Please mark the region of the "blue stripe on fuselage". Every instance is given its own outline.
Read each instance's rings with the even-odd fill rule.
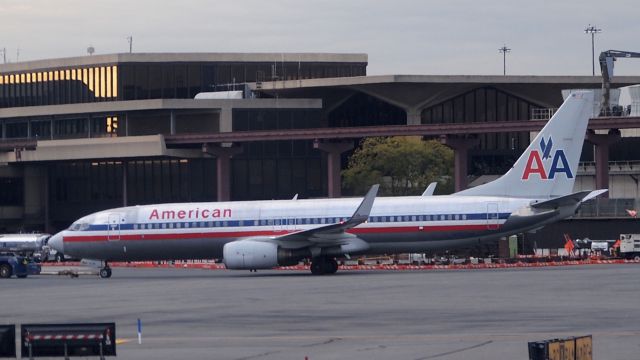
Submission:
[[[136,223],[128,223],[120,224],[120,230],[169,229],[212,228],[217,228],[272,226],[303,225],[326,225],[345,221],[349,218],[343,217],[323,217],[319,218],[293,218],[246,220],[227,220],[205,221],[180,221],[158,222]],[[444,214],[422,215],[408,215],[370,216],[367,222],[374,223],[385,223],[390,224],[412,222],[423,222],[460,221],[495,220],[506,220],[510,215],[510,213],[474,213],[470,214]],[[93,224],[82,231],[105,231],[109,230],[109,224]],[[118,225],[112,225],[114,230]]]

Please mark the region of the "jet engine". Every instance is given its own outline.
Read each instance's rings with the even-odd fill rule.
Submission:
[[[224,262],[227,269],[246,269],[250,270],[257,269],[270,269],[279,266],[287,266],[296,265],[301,259],[312,256],[308,249],[298,249],[294,250],[280,248],[277,243],[255,240],[241,240],[224,244],[223,251]]]

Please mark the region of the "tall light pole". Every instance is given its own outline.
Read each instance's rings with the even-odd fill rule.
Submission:
[[[587,34],[591,34],[592,46],[592,75],[595,76],[595,61],[594,42],[594,38],[596,33],[598,33],[602,32],[602,29],[600,29],[596,28],[596,26],[589,24],[589,26],[583,31]]]
[[[507,76],[506,75],[506,54],[511,51],[511,49],[506,47],[506,45],[503,45],[503,47],[499,48],[499,52],[503,54],[503,75]]]
[[[132,35],[131,35],[127,37],[127,40],[129,44],[129,53],[132,53],[132,47],[133,39]]]

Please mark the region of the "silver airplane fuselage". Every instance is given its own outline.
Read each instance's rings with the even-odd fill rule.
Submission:
[[[245,239],[276,239],[283,235],[343,221],[349,218],[362,199],[356,198],[337,199],[165,204],[126,207],[95,213],[78,220],[68,229],[56,235],[63,244],[63,252],[74,257],[110,261],[132,261],[182,259],[222,259],[224,244]],[[535,228],[562,215],[558,212],[526,212],[520,215],[517,210],[526,209],[533,199],[495,197],[437,196],[376,198],[367,222],[347,231],[368,243],[365,253],[377,254],[382,253],[422,252],[429,250],[474,244],[484,239],[494,238]],[[295,248],[295,243],[286,243],[284,247]]]

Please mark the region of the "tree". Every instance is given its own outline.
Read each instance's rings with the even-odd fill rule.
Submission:
[[[453,162],[453,151],[435,140],[424,141],[417,137],[401,137],[377,137],[364,139],[349,160],[348,168],[342,172],[345,189],[354,194],[363,194],[372,184],[380,183],[380,195],[418,195],[422,193],[428,184],[434,181],[440,182],[436,190],[440,193],[452,192],[453,186],[452,174]]]

